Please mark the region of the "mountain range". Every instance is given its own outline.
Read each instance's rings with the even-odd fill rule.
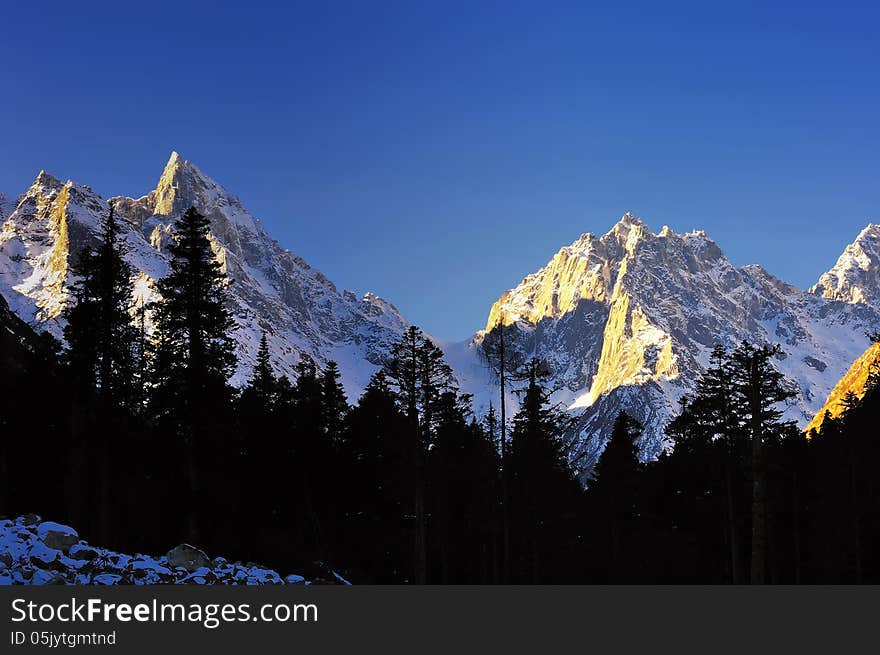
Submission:
[[[112,200],[124,222],[123,242],[128,260],[137,272],[134,303],[138,305],[155,298],[154,282],[168,272],[168,245],[174,221],[192,205],[210,219],[212,248],[232,282],[228,299],[235,318],[239,363],[233,382],[240,385],[251,371],[262,332],[266,332],[276,371],[289,375],[303,353],[311,355],[320,366],[332,358],[340,364],[348,393],[356,396],[379,365],[389,345],[408,325],[393,306],[371,293],[359,298],[349,291],[340,292],[328,278],[276,242],[234,196],[176,153],[172,154],[154,189],[140,198],[113,197],[106,200],[89,188],[70,181],[63,182],[43,171],[12,207],[0,230],[0,291],[21,319],[60,338],[63,327],[62,310],[67,301],[73,255],[96,241],[100,223],[107,214]]]
[[[545,266],[502,294],[489,311],[486,325],[465,342],[440,342],[464,391],[473,394],[476,413],[482,413],[497,394],[497,380],[481,354],[486,333],[501,323],[509,328],[512,348],[523,358],[538,356],[549,365],[552,399],[577,414],[577,449],[589,464],[601,453],[610,425],[619,411],[626,410],[646,426],[640,442],[643,458],[655,457],[668,444],[663,428],[676,411],[679,399],[691,391],[715,343],[733,345],[741,340],[782,345],[776,362],[797,395],[785,414],[805,427],[852,364],[870,344],[866,333],[880,330],[880,225],[868,225],[813,287],[803,291],[777,278],[758,265],[735,267],[706,232],[676,233],[666,225],[656,233],[629,212],[605,235],[585,234],[556,253]],[[99,226],[112,200],[124,222],[125,256],[136,269],[135,305],[155,298],[154,284],[168,269],[168,244],[175,220],[192,205],[210,219],[212,248],[231,280],[229,303],[235,318],[239,365],[232,383],[243,384],[253,366],[261,333],[266,332],[275,371],[289,375],[302,354],[308,354],[320,365],[337,360],[349,400],[355,400],[409,322],[391,303],[370,292],[362,297],[336,287],[328,278],[274,240],[240,200],[190,162],[173,152],[154,189],[139,198],[100,196],[89,187],[41,171],[31,186],[14,201],[0,193],[0,290],[12,312],[34,328],[62,337],[64,305],[68,302],[73,256],[96,240]],[[518,401],[512,392],[505,402],[512,412]]]
[[[547,265],[501,296],[490,311],[486,329],[473,339],[475,345],[494,324],[515,325],[514,347],[525,357],[536,356],[550,363],[555,399],[580,413],[577,428],[588,464],[600,454],[609,425],[623,409],[643,423],[642,455],[653,458],[667,445],[663,427],[677,411],[679,398],[692,391],[715,343],[732,347],[743,339],[757,344],[778,343],[782,348],[774,364],[785,374],[796,395],[784,415],[805,427],[851,364],[870,344],[866,333],[880,326],[880,274],[880,225],[868,225],[815,286],[805,292],[774,277],[759,265],[734,266],[715,242],[702,230],[678,235],[666,225],[656,234],[637,217],[627,213],[606,235],[598,236],[588,233],[556,253]]]

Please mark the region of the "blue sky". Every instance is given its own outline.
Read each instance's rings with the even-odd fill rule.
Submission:
[[[875,36],[880,14],[877,3],[609,3],[405,2],[244,3],[9,3],[0,26],[0,189],[11,195],[23,192],[41,168],[91,186],[101,195],[141,195],[153,186],[172,148],[237,194],[278,240],[327,274],[340,288],[375,292],[395,303],[407,317],[440,338],[462,339],[483,325],[492,301],[585,231],[604,233],[627,210],[642,216],[655,230],[668,223],[674,230],[706,229],[736,264],[758,262],[791,283],[808,287],[869,221],[880,222],[880,47]]]

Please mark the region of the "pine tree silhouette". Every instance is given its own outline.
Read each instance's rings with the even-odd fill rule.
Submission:
[[[442,351],[436,346],[415,326],[410,326],[399,341],[392,345],[390,356],[384,368],[385,374],[397,397],[399,406],[408,420],[412,437],[411,443],[412,467],[414,478],[413,492],[414,526],[413,562],[414,580],[415,584],[426,584],[428,571],[427,552],[427,517],[425,503],[426,466],[427,456],[436,428],[440,400],[442,392],[456,387],[451,368],[444,360]]]
[[[187,527],[190,540],[197,541],[199,534],[199,522],[205,520],[201,486],[204,451],[225,427],[221,410],[230,406],[231,391],[227,383],[236,363],[231,333],[235,325],[230,311],[224,303],[228,281],[221,265],[214,256],[209,238],[209,221],[192,207],[175,223],[175,239],[169,248],[172,257],[169,274],[156,284],[160,297],[153,311],[155,334],[151,360],[151,405],[153,415],[183,448],[186,462],[185,472],[188,492]]]
[[[599,460],[593,471],[594,481],[590,485],[589,494],[598,498],[603,511],[608,542],[608,570],[611,583],[628,581],[630,572],[626,570],[629,541],[632,537],[636,515],[635,502],[638,477],[641,468],[636,440],[641,433],[642,425],[622,411],[616,418],[612,431]]]
[[[744,419],[751,446],[752,503],[751,568],[750,580],[752,584],[764,584],[767,579],[767,465],[765,453],[768,444],[777,444],[795,428],[793,421],[781,421],[783,409],[779,406],[795,396],[795,392],[784,384],[784,376],[774,368],[771,359],[782,351],[779,346],[756,346],[744,341],[731,355],[732,379],[739,413]]]
[[[65,312],[67,323],[64,330],[67,345],[66,358],[81,406],[85,411],[74,436],[79,446],[74,452],[82,455],[82,460],[71,463],[76,475],[89,475],[98,481],[98,535],[106,540],[110,535],[109,518],[114,474],[111,468],[111,460],[118,459],[113,451],[124,452],[125,444],[118,443],[122,419],[120,409],[133,410],[138,400],[135,383],[136,330],[130,312],[132,305],[132,267],[123,259],[124,251],[120,235],[121,229],[111,202],[108,215],[102,223],[97,247],[83,250],[72,268],[77,280],[72,286],[72,303]],[[87,472],[94,462],[98,462],[97,471]]]
[[[525,367],[526,386],[519,411],[513,419],[509,459],[511,524],[513,558],[517,565],[512,571],[517,581],[535,583],[553,580],[559,571],[553,561],[553,551],[571,545],[569,529],[574,523],[573,507],[580,502],[581,488],[566,457],[566,447],[562,437],[570,421],[559,409],[549,404],[549,397],[541,382],[542,362],[532,359]]]

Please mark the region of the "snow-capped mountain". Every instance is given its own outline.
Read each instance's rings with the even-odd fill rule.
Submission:
[[[554,255],[547,265],[501,296],[491,309],[486,327],[468,345],[475,358],[486,331],[499,324],[515,325],[514,347],[525,358],[536,356],[549,363],[554,399],[581,413],[578,427],[587,464],[600,453],[612,421],[624,409],[643,423],[642,455],[655,457],[665,445],[664,426],[677,410],[678,399],[689,392],[708,361],[709,352],[716,343],[732,345],[744,339],[756,343],[779,343],[783,350],[776,364],[796,387],[797,397],[786,413],[805,427],[851,364],[867,347],[866,329],[880,327],[880,285],[876,226],[868,227],[814,290],[806,293],[774,277],[758,265],[735,268],[712,239],[702,231],[680,234],[665,226],[656,234],[641,220],[627,213],[605,236],[587,233]],[[828,290],[830,277],[845,281]]]
[[[816,293],[824,297],[851,303],[862,303],[876,307],[880,307],[880,240],[880,225],[870,223],[843,252],[834,267],[820,277],[818,283],[811,288],[811,292]]]
[[[359,299],[349,291],[339,292],[331,281],[300,258],[281,247],[233,195],[175,152],[171,155],[155,189],[139,199],[113,198],[119,215],[126,219],[124,240],[128,258],[138,273],[135,293],[138,304],[152,298],[154,281],[167,273],[167,246],[175,220],[192,205],[210,218],[213,249],[231,279],[230,304],[236,319],[239,366],[234,382],[241,383],[250,373],[262,331],[266,331],[276,371],[290,374],[303,352],[322,364],[332,358],[339,362],[347,392],[354,399],[380,364],[390,342],[397,338],[408,324],[393,306],[371,293]],[[68,299],[70,268],[76,254],[97,238],[100,222],[109,210],[108,202],[89,188],[70,181],[63,182],[43,171],[19,200],[0,230],[0,290],[14,311],[32,326],[62,336],[62,311]]]
[[[736,268],[704,231],[680,234],[665,226],[657,233],[629,213],[603,236],[587,233],[555,254],[547,265],[501,296],[490,310],[485,329],[466,342],[441,344],[464,391],[472,393],[479,414],[497,394],[497,382],[480,353],[486,331],[500,323],[515,326],[512,347],[526,359],[536,355],[550,365],[553,398],[578,415],[583,463],[594,461],[619,410],[626,410],[643,423],[642,455],[653,458],[665,446],[664,425],[676,413],[679,397],[692,391],[715,343],[779,343],[784,351],[776,363],[796,388],[797,397],[786,413],[805,427],[851,364],[868,346],[866,332],[880,329],[880,226],[870,224],[810,291],[801,291],[754,265]],[[322,364],[332,358],[339,363],[350,400],[355,399],[408,323],[392,305],[371,293],[359,299],[349,291],[341,292],[322,274],[275,242],[234,195],[173,152],[155,188],[141,198],[112,198],[124,220],[126,255],[137,271],[135,303],[151,299],[154,281],[167,272],[167,247],[175,220],[192,205],[210,218],[213,249],[232,280],[229,301],[237,323],[239,366],[234,382],[242,383],[251,370],[261,332],[266,331],[276,371],[289,374],[303,352]],[[32,326],[61,336],[74,255],[93,240],[110,205],[90,188],[41,172],[28,190],[12,203],[0,196],[0,290],[14,312]],[[517,406],[513,392],[505,402],[512,412]]]

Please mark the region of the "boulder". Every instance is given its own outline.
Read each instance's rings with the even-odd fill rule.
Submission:
[[[211,561],[205,553],[199,549],[188,544],[182,544],[169,551],[166,556],[169,566],[173,568],[177,567],[181,567],[192,573],[203,567],[207,568],[211,568]]]
[[[37,531],[38,536],[43,543],[50,548],[56,549],[66,553],[74,545],[78,543],[79,539],[77,532],[68,526],[48,521],[39,524]]]
[[[29,526],[34,525],[40,522],[41,518],[40,516],[32,513],[21,516],[17,521],[20,525]]]
[[[83,544],[78,544],[71,547],[69,553],[69,557],[75,560],[93,560],[97,558],[99,554],[96,548]]]

